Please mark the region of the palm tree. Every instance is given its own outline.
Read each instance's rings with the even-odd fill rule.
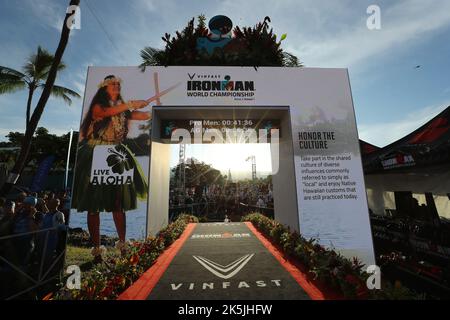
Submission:
[[[0,94],[12,93],[24,89],[28,89],[28,97],[26,109],[26,128],[28,128],[30,118],[32,101],[34,93],[39,89],[43,88],[53,62],[54,56],[44,49],[39,46],[36,53],[31,55],[22,69],[22,72],[6,67],[0,65]],[[73,97],[80,98],[79,94],[71,89],[56,85],[52,86],[51,95],[62,99],[70,105]],[[57,68],[59,72],[66,67],[64,63],[60,62]]]
[[[22,141],[20,152],[12,169],[6,181],[3,185],[0,191],[0,195],[4,195],[8,193],[15,184],[18,178],[22,172],[29,153],[33,136],[48,100],[53,91],[54,84],[59,67],[66,47],[69,39],[71,29],[68,26],[68,22],[72,17],[72,13],[66,12],[59,42],[55,54],[48,70],[45,82],[42,87],[42,92],[37,104],[29,119],[25,133],[24,139]],[[81,0],[70,0],[69,6],[79,6]],[[62,95],[61,90],[59,96]]]

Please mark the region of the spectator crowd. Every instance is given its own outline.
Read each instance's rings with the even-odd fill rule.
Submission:
[[[44,278],[50,278],[59,274],[63,264],[63,253],[65,245],[68,219],[70,210],[70,198],[66,192],[47,192],[38,193],[22,192],[12,199],[6,199],[0,198],[0,258],[0,279],[1,285],[0,298],[6,298],[14,292],[30,285],[30,278],[40,281]]]
[[[256,181],[240,181],[236,183],[228,183],[224,185],[209,185],[197,186],[181,191],[171,190],[169,202],[169,206],[175,209],[179,208],[180,212],[186,208],[192,206],[194,211],[189,213],[200,215],[204,213],[207,204],[209,209],[208,215],[221,220],[226,215],[230,216],[241,215],[246,211],[250,210],[265,209],[269,211],[273,211],[273,200],[272,183],[262,180]]]

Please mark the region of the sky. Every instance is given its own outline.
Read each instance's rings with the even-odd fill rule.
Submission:
[[[193,158],[211,165],[216,169],[221,171],[222,174],[227,176],[231,173],[231,180],[234,181],[252,178],[252,161],[250,156],[255,156],[256,172],[258,178],[263,178],[272,173],[272,164],[270,144],[259,143],[251,144],[246,144],[194,144],[186,145],[186,154],[187,158]],[[173,169],[179,162],[179,145],[173,144],[171,147],[171,160],[170,165]]]
[[[203,13],[208,19],[219,14],[229,16],[235,25],[252,26],[269,15],[275,35],[288,34],[281,47],[285,50],[296,55],[306,67],[348,67],[360,139],[381,147],[398,139],[414,130],[450,105],[450,11],[450,0],[284,0],[275,1],[241,0],[202,1],[188,0],[131,0],[127,1],[81,0],[81,30],[73,30],[63,59],[68,67],[58,75],[56,83],[74,89],[83,96],[87,66],[134,66],[141,63],[139,51],[146,46],[163,48],[162,35],[182,29],[191,18]],[[0,0],[0,65],[20,69],[29,55],[36,51],[38,44],[54,53],[59,40],[61,26],[69,0]],[[53,133],[62,134],[79,127],[82,99],[76,99],[70,107],[60,100],[50,99],[40,123]],[[0,96],[0,141],[6,140],[5,135],[12,131],[24,131],[26,95],[26,91]],[[369,16],[367,9],[369,5],[378,5],[381,11],[381,30],[368,30],[366,23]]]

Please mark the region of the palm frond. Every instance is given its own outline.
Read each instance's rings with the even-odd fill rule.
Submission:
[[[28,78],[25,75],[18,71],[7,67],[0,66],[0,94],[11,93],[24,89],[28,83],[24,79]]]
[[[0,66],[0,76],[7,76],[14,77],[22,79],[26,79],[27,76],[19,71],[18,71],[14,69],[3,66]]]
[[[287,52],[283,52],[283,66],[288,67],[302,67],[303,65],[298,59],[295,55],[292,54]]]
[[[15,80],[7,81],[2,81],[4,80],[0,81],[0,94],[13,93],[20,90],[25,89],[27,85],[26,84],[24,81],[13,81]]]
[[[141,50],[140,55],[142,59],[143,62],[141,63],[139,67],[143,70],[144,70],[146,66],[154,66],[161,65],[161,62],[159,58],[160,58],[162,51],[151,47],[145,47],[145,48]]]
[[[66,67],[66,66],[63,61],[61,61],[57,68],[58,71],[64,70]],[[43,75],[43,79],[45,79],[46,80],[48,76],[50,69],[51,68],[48,68]]]
[[[71,97],[72,98],[80,98],[81,96],[76,92],[70,89],[61,86],[55,85],[54,85],[51,92],[51,95],[58,98],[62,98],[67,104],[71,105],[72,101]]]
[[[41,80],[45,81],[47,77],[52,64],[54,59],[54,55],[53,55],[44,49],[39,46],[37,52],[37,53],[31,55],[26,63],[23,68],[24,72],[31,78],[33,78],[38,81]],[[66,67],[62,61],[58,67],[58,71],[63,69]]]

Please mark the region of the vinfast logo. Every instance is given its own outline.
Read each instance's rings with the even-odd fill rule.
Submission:
[[[251,259],[255,254],[248,254],[241,257],[236,260],[225,266],[222,265],[210,260],[200,256],[193,256],[193,258],[209,271],[218,277],[224,279],[228,279],[232,277],[238,273]]]
[[[224,75],[226,76],[207,74],[208,75],[193,73],[188,73],[187,90],[187,97],[224,97],[247,98],[253,98],[255,89],[254,81],[250,80],[234,79],[229,75]]]
[[[247,254],[241,257],[227,265],[224,266],[216,262],[200,256],[192,256],[196,261],[215,276],[224,280],[212,282],[199,282],[201,281],[185,282],[171,283],[170,287],[172,291],[181,291],[186,290],[194,292],[196,290],[227,290],[243,289],[244,290],[250,288],[282,288],[282,282],[280,279],[266,280],[260,280],[254,279],[232,281],[227,280],[238,274],[247,264],[251,260],[255,254]],[[253,273],[250,277],[255,275]]]

